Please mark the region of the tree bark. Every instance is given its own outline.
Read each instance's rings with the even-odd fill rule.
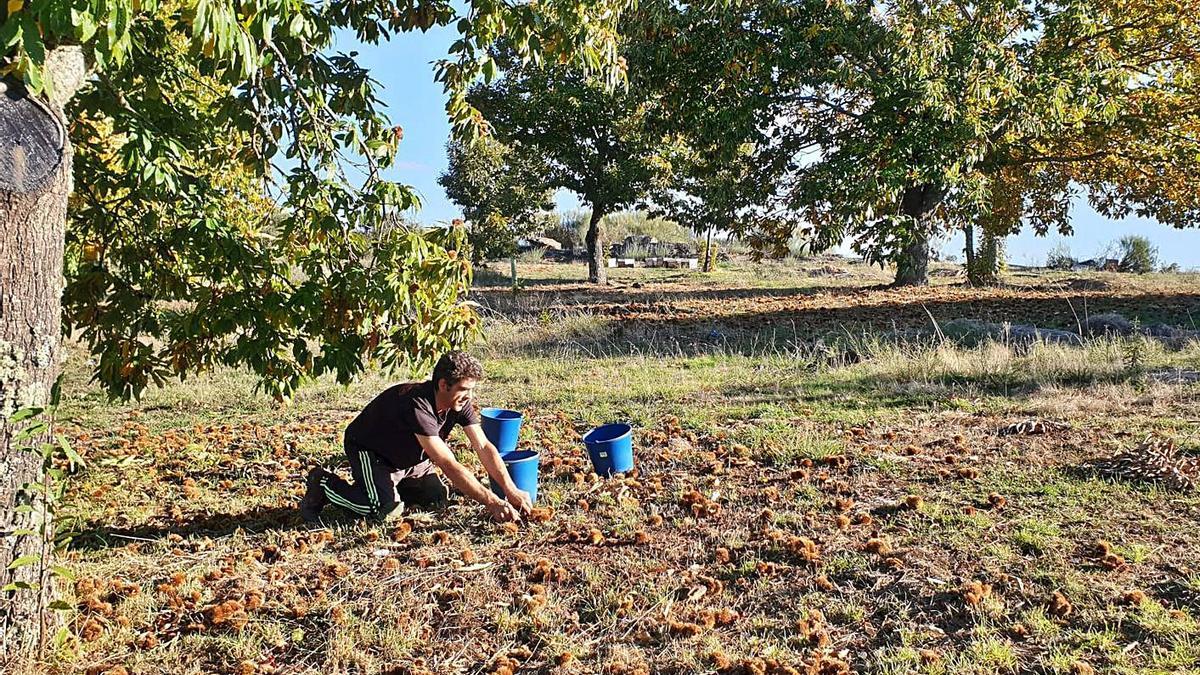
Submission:
[[[709,273],[713,271],[714,259],[715,258],[713,248],[712,242],[714,226],[710,224],[708,229],[705,247],[705,252],[702,268],[702,272]]]
[[[965,265],[967,272],[969,281],[974,282],[971,278],[975,265],[974,224],[968,223],[963,227],[965,238],[965,244],[964,248],[965,260]]]
[[[602,285],[607,283],[605,256],[603,248],[603,239],[601,231],[601,219],[606,215],[604,206],[593,203],[588,230],[586,237],[586,243],[588,254],[589,282]]]
[[[43,522],[37,495],[25,487],[45,481],[40,453],[22,450],[27,446],[39,448],[51,433],[18,442],[13,438],[27,423],[11,421],[12,414],[22,408],[47,406],[60,368],[61,316],[64,240],[68,198],[72,188],[72,152],[63,118],[63,107],[83,80],[85,72],[82,52],[77,47],[55,49],[47,57],[46,66],[55,84],[55,97],[47,102],[32,102],[18,83],[6,82],[4,95],[25,108],[6,107],[5,111],[28,110],[35,104],[46,114],[44,129],[56,134],[59,151],[50,157],[56,164],[35,184],[23,184],[19,177],[0,191],[0,587],[15,583],[33,587],[0,594],[0,672],[37,672],[40,647],[54,621],[47,606],[53,590],[48,568],[52,551],[49,540],[52,522]],[[8,570],[10,562],[26,556],[37,556],[37,562]],[[17,512],[20,504],[33,504],[33,512]],[[2,119],[0,123],[27,123],[28,117],[20,120]],[[42,531],[46,534],[21,534],[22,530]],[[31,176],[39,167],[29,166]]]
[[[943,196],[943,192],[932,184],[907,188],[902,196],[901,205],[901,212],[913,220],[912,234],[898,253],[894,286],[916,286],[928,284],[928,270],[931,254],[931,244],[930,239],[933,227],[933,215]]]

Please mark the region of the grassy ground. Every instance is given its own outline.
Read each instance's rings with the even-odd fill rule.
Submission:
[[[304,527],[293,510],[307,465],[340,466],[340,429],[389,379],[376,372],[351,388],[318,383],[284,409],[253,393],[253,380],[236,372],[213,373],[159,390],[133,405],[109,405],[87,382],[86,354],[74,353],[68,369],[65,427],[90,464],[70,488],[65,518],[77,532],[66,562],[78,575],[66,632],[46,669],[54,671],[204,672],[905,673],[1200,673],[1200,496],[1099,479],[1087,464],[1155,431],[1195,449],[1200,387],[1170,377],[1200,370],[1200,345],[1105,338],[1080,346],[986,344],[968,349],[928,336],[932,323],[966,317],[1070,327],[1084,307],[1185,327],[1200,310],[1194,277],[1021,277],[1012,288],[975,291],[946,278],[930,289],[906,293],[866,288],[884,281],[878,272],[841,263],[761,266],[737,263],[707,278],[653,270],[616,270],[613,289],[581,288],[582,267],[547,264],[525,266],[526,290],[479,289],[490,327],[483,401],[526,411],[522,443],[543,451],[540,499],[548,519],[510,531],[490,525],[471,503],[383,525],[354,522],[333,513],[324,528]],[[635,424],[638,475],[601,481],[589,472],[578,434],[613,419]],[[1068,422],[1071,428],[1037,436],[997,436],[999,426],[1030,417]],[[818,271],[829,264],[849,270],[851,278]]]

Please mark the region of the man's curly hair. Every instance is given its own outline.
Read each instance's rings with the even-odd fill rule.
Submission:
[[[482,379],[484,375],[483,367],[480,361],[463,351],[450,351],[441,356],[434,368],[432,378],[435,385],[442,380],[447,380],[448,386],[453,387],[461,381],[467,379]]]

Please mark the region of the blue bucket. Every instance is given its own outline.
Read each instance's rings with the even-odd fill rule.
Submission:
[[[583,438],[596,473],[607,476],[613,473],[631,471],[634,467],[632,444],[632,428],[629,424],[615,423],[601,426],[590,431]]]
[[[486,437],[497,449],[501,455],[513,452],[516,448],[521,424],[523,420],[522,413],[515,411],[496,408],[484,408],[481,412],[481,425]]]
[[[536,501],[540,458],[538,452],[530,450],[522,450],[500,455],[510,476],[517,487],[530,495],[531,501]],[[504,494],[500,485],[493,480],[490,480],[491,489],[497,496],[504,498]]]

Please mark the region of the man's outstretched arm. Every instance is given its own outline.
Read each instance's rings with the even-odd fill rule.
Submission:
[[[520,520],[520,513],[505,501],[497,497],[480,483],[471,472],[458,462],[453,453],[440,437],[416,435],[418,440],[428,458],[437,466],[456,489],[470,498],[484,505],[493,519],[501,522]]]

